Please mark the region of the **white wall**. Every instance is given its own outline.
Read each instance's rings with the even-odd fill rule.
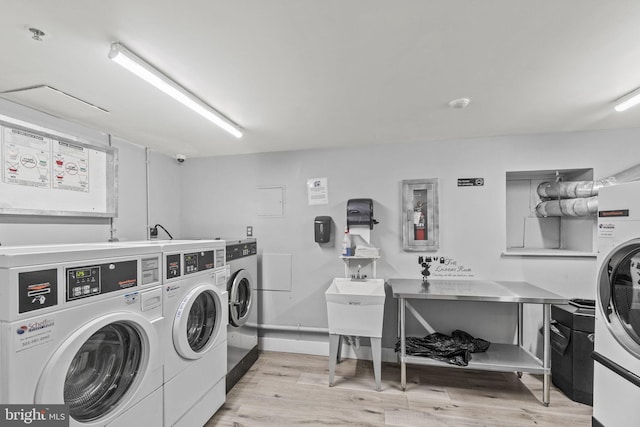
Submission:
[[[595,258],[502,257],[506,241],[505,171],[580,168],[593,168],[596,179],[604,177],[638,163],[640,156],[640,129],[441,141],[194,159],[189,159],[182,170],[182,233],[189,236],[244,236],[246,225],[253,225],[260,253],[292,254],[293,286],[290,292],[263,291],[262,321],[269,324],[327,327],[324,292],[334,277],[344,275],[343,265],[339,258],[341,234],[346,224],[346,201],[352,198],[373,198],[377,225],[372,232],[372,242],[383,251],[378,267],[378,277],[421,277],[416,254],[402,251],[400,220],[400,184],[403,179],[438,178],[440,195],[440,248],[436,254],[453,258],[472,270],[476,279],[503,280],[524,280],[568,297],[594,298]],[[514,335],[514,308],[476,303],[435,303],[428,303],[428,320],[444,333],[459,328],[489,340],[508,342]],[[281,218],[261,218],[256,215],[256,187],[283,184],[286,188],[285,216]],[[306,186],[308,178],[328,177],[329,205],[308,206]],[[313,242],[313,219],[319,215],[330,215],[334,221],[333,245],[319,245]],[[395,340],[395,304],[389,303],[386,310],[384,347],[392,347]],[[525,336],[531,349],[536,350],[539,317],[533,309]],[[484,187],[457,187],[457,178],[484,177]],[[290,338],[316,339],[296,334]]]
[[[106,218],[92,218],[45,216],[0,215],[0,245],[13,245],[61,243],[78,243],[107,241],[110,237],[111,222]],[[138,240],[146,238],[147,222],[147,212],[145,148],[113,136],[111,144],[118,149],[118,217],[114,219],[114,236],[122,240]],[[159,153],[150,152],[150,217],[168,228],[172,227],[179,231],[179,206],[175,201],[175,195],[179,193],[179,170],[175,161],[169,157]],[[110,135],[0,99],[0,115],[24,121],[56,131],[88,140],[93,144],[107,146]],[[174,196],[173,200],[166,199],[165,188],[170,188]]]
[[[145,148],[125,141],[118,138],[112,138],[112,145],[118,149],[118,217],[113,219],[114,235],[121,240],[143,240],[147,238],[146,231],[147,216],[146,191]]]
[[[150,167],[149,171],[150,189],[150,200],[149,207],[150,211],[149,222],[150,225],[160,224],[170,233],[173,238],[177,238],[181,237],[181,215],[180,194],[181,190],[180,181],[180,171],[182,167],[175,159],[163,154],[152,151],[149,154]],[[167,239],[168,237],[164,230],[159,228],[158,239]]]

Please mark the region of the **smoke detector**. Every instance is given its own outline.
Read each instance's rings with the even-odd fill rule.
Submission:
[[[32,33],[32,39],[38,41],[43,41],[43,37],[45,36],[45,33],[41,30],[37,28],[33,27],[29,27],[28,30],[29,31]]]
[[[449,107],[453,109],[461,109],[465,108],[470,104],[471,100],[468,98],[458,98],[460,99],[451,100],[453,101],[449,102]]]

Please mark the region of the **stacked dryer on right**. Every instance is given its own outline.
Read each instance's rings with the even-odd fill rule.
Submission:
[[[598,195],[599,212],[598,217],[597,294],[598,302],[595,323],[594,376],[593,426],[620,427],[637,427],[640,423],[640,203],[640,181],[601,188]]]
[[[257,277],[257,242],[254,238],[243,239],[223,238],[226,242],[226,262],[230,269],[227,289],[229,298],[229,321],[227,329],[227,378],[226,388],[227,394],[251,367],[258,358],[258,304]]]

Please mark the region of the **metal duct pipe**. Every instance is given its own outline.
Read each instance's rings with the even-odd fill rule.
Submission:
[[[576,198],[583,198],[595,196],[598,194],[599,189],[604,187],[614,185],[618,183],[614,177],[609,177],[601,180],[591,181],[577,181],[555,182],[543,182],[538,186],[537,191],[539,196],[545,198],[561,198],[565,199]]]
[[[600,188],[627,182],[640,180],[640,163],[609,177],[600,180],[590,181],[545,182],[541,183],[537,188],[538,196],[545,198],[579,198],[596,196]]]
[[[540,202],[536,207],[536,212],[538,216],[546,217],[553,216],[586,216],[595,215],[598,210],[598,199],[596,195],[591,197],[555,200],[553,200]]]

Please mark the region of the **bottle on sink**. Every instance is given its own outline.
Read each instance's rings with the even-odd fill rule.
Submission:
[[[342,248],[342,256],[352,256],[351,240],[348,228],[345,228],[344,239],[343,237]]]

